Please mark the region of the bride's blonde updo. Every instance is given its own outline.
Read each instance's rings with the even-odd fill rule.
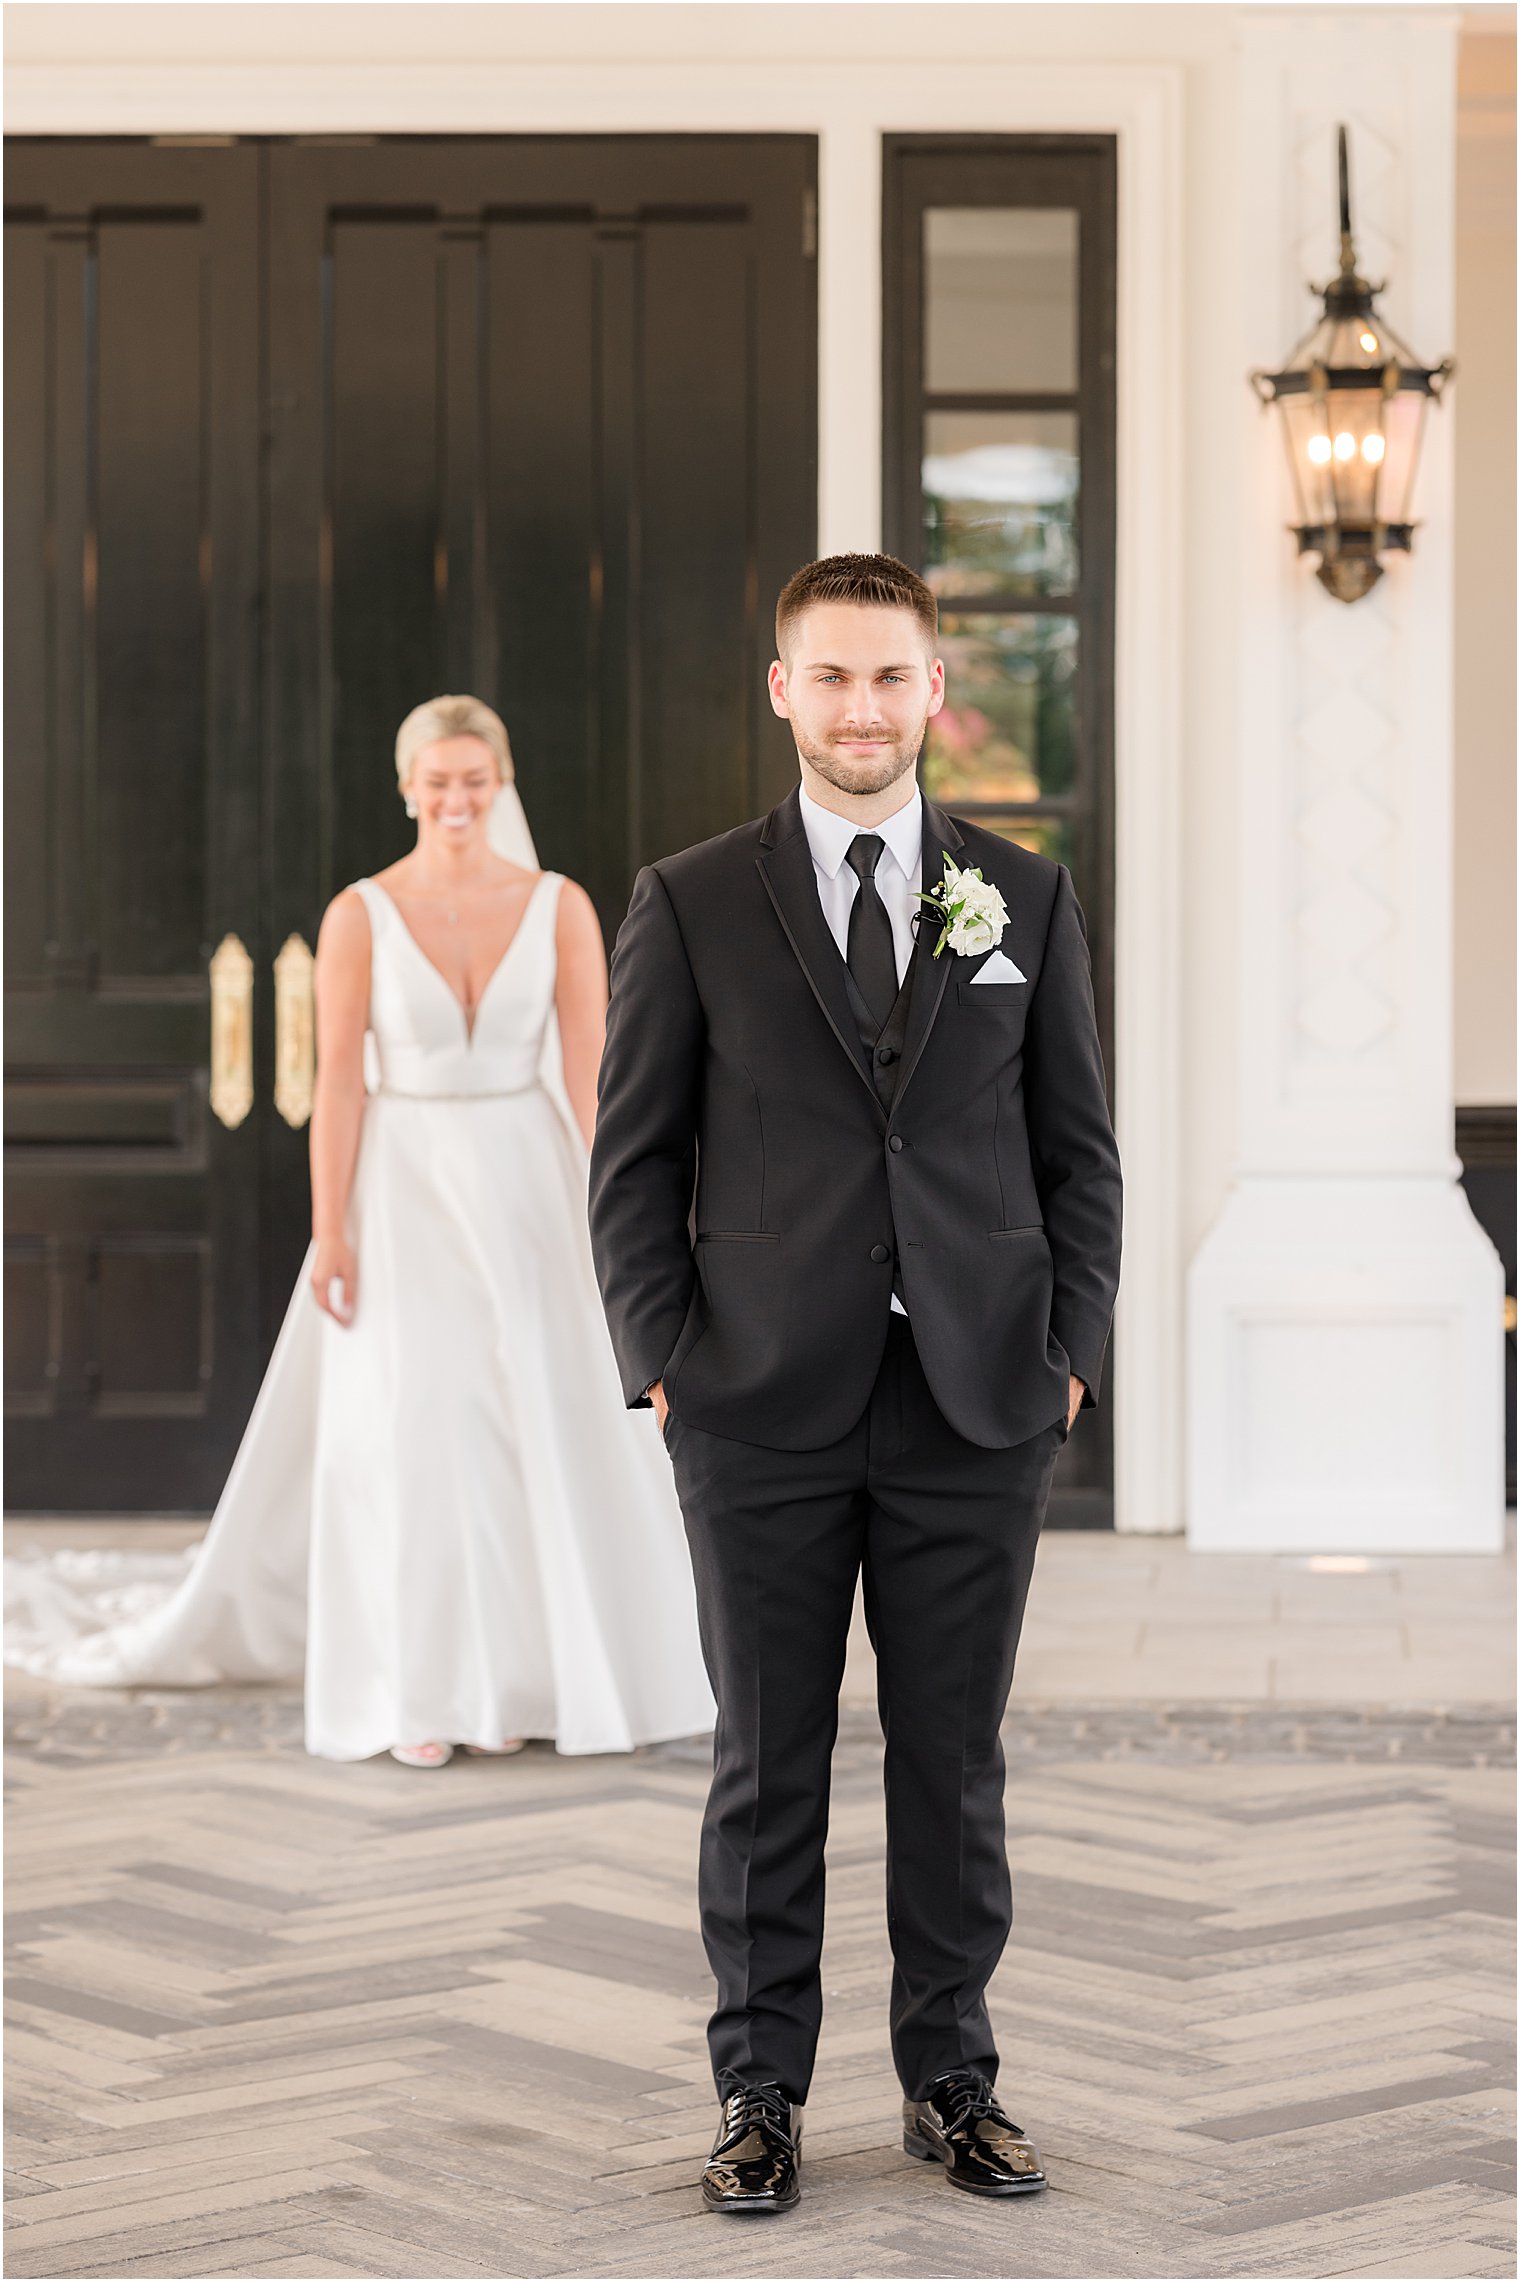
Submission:
[[[417,753],[436,742],[466,736],[478,738],[493,752],[502,785],[513,783],[515,771],[507,731],[496,711],[470,695],[445,695],[429,700],[413,709],[403,721],[396,736],[395,759],[399,787],[405,790]]]

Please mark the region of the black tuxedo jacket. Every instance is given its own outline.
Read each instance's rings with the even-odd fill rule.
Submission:
[[[895,1255],[916,1346],[935,1401],[961,1436],[990,1449],[1019,1443],[1065,1414],[1070,1371],[1096,1396],[1118,1278],[1122,1189],[1096,1030],[1084,925],[1067,869],[924,803],[923,885],[940,881],[945,851],[1001,888],[1010,916],[1000,947],[1027,980],[975,985],[982,959],[932,950],[939,926],[926,914],[916,950],[900,1073],[890,1106],[881,1101],[851,1001],[848,973],[823,914],[796,792],[768,816],[642,870],[616,944],[591,1172],[591,1238],[611,1335],[630,1406],[659,1378],[677,1417],[720,1436],[781,1449],[818,1449],[848,1433],[870,1400],[886,1337]]]

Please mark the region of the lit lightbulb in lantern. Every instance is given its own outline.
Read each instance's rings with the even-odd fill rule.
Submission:
[[[1337,460],[1344,462],[1356,455],[1356,440],[1349,432],[1343,431],[1336,435],[1334,443],[1334,455]]]
[[[1374,333],[1364,329],[1359,336],[1359,344],[1366,353],[1373,354],[1377,352],[1379,343]]]
[[[1383,460],[1385,452],[1384,438],[1379,433],[1370,433],[1363,440],[1361,449],[1364,460],[1370,465],[1376,466]]]
[[[1309,438],[1307,445],[1307,455],[1311,462],[1318,467],[1328,463],[1332,455],[1332,446],[1329,438],[1317,432]]]

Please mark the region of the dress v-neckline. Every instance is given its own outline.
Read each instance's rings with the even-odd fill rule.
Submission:
[[[406,920],[396,899],[379,881],[372,879],[368,883],[380,892],[390,907],[404,936],[423,965],[436,979],[458,1012],[464,1030],[466,1047],[471,1047],[487,997],[522,936],[535,901],[544,883],[551,875],[541,870],[524,904],[520,918],[507,945],[492,968],[475,1001],[473,1020],[461,997],[419,942]]]

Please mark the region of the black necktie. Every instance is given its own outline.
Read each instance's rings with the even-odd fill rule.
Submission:
[[[847,935],[847,966],[879,1030],[886,1023],[898,993],[897,965],[891,923],[875,883],[875,871],[884,847],[879,835],[864,833],[855,837],[846,857],[860,884],[850,912]]]

